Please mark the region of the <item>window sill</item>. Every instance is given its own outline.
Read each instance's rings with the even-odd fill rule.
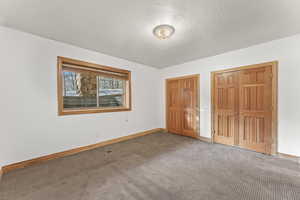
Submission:
[[[110,112],[116,112],[131,111],[131,108],[124,107],[121,107],[117,108],[109,108],[101,109],[97,108],[85,109],[66,109],[59,111],[58,115],[60,116],[64,115],[68,115],[85,114],[101,113]]]

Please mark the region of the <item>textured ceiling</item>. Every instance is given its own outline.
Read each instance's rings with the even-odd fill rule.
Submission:
[[[160,68],[178,64],[196,59],[214,55],[268,41],[300,33],[300,0],[294,0],[125,0],[22,0],[0,0],[0,24],[45,37],[103,53]],[[158,40],[152,34],[152,29],[158,24],[171,24],[177,29],[171,40]]]

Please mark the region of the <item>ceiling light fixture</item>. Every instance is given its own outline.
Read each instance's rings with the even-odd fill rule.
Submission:
[[[165,24],[161,24],[163,25],[159,25],[154,28],[153,31],[154,36],[155,36],[159,39],[167,39],[171,37],[174,33],[175,32],[175,28],[173,26]]]

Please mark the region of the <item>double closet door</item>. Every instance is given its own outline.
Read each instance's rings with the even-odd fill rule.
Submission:
[[[167,128],[168,132],[186,136],[197,138],[198,136],[198,112],[199,114],[198,105],[199,99],[198,95],[199,85],[199,75],[194,75],[190,76],[177,78],[174,78],[166,80],[166,100],[167,98],[166,104],[167,108],[166,112],[167,118]]]
[[[274,88],[273,73],[274,68],[272,64],[275,63],[267,63],[264,65],[262,64],[257,67],[242,69],[217,72],[213,74],[213,141],[219,143],[230,145],[234,145],[259,152],[270,154],[271,155],[274,141],[274,118],[274,98],[275,92]]]

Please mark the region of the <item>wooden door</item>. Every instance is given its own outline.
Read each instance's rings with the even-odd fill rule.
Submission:
[[[212,103],[213,107],[212,112],[212,137],[214,142],[231,145],[236,145],[248,149],[268,154],[277,154],[277,62],[269,62],[260,64],[218,71],[212,73]]]
[[[166,82],[167,108],[166,113],[167,111],[167,126],[168,132],[198,138],[198,118],[199,113],[198,106],[199,99],[198,94],[199,76],[194,76],[183,77],[172,79],[168,79]]]
[[[171,80],[167,82],[167,123],[168,131],[172,133],[181,134],[182,132],[182,97],[180,85],[180,81],[178,80]]]
[[[183,116],[182,117],[182,133],[183,135],[197,138],[198,136],[197,125],[198,119],[198,111],[199,113],[198,106],[198,80],[195,76],[191,78],[181,79],[180,81],[181,85],[182,101],[182,112]]]
[[[269,66],[265,67],[250,69],[240,71],[239,79],[240,91],[239,97],[240,101],[239,108],[239,145],[242,147],[264,153],[271,154],[272,134],[272,75],[272,68]]]
[[[233,145],[236,143],[236,139],[238,135],[238,72],[227,72],[223,73],[215,74],[214,86],[215,84],[214,95],[215,95],[214,102],[214,111],[215,109],[214,118],[214,133],[213,137],[215,142],[224,144]]]

